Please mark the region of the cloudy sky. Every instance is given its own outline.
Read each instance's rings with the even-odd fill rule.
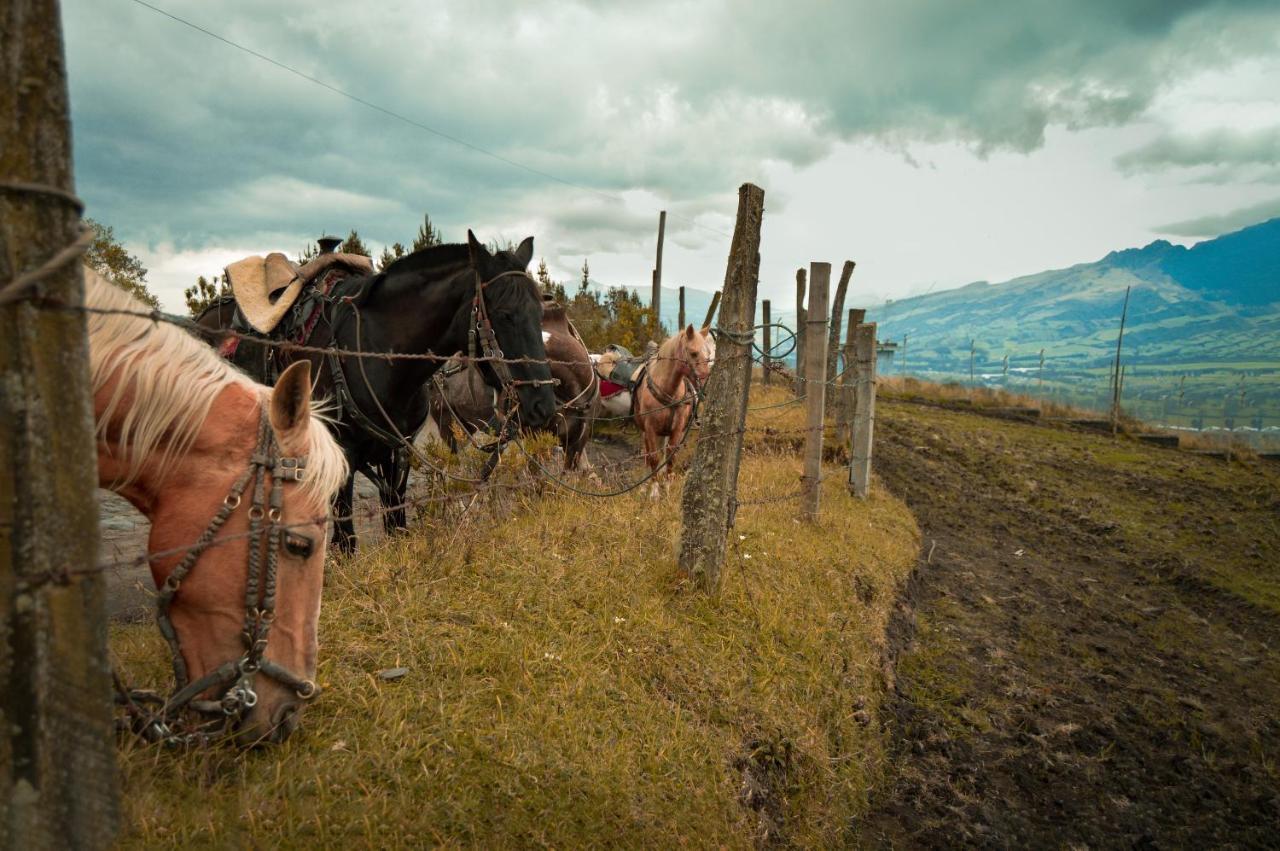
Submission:
[[[483,239],[533,236],[557,278],[576,278],[584,257],[601,283],[648,283],[659,209],[669,210],[664,283],[714,289],[721,283],[739,184],[751,180],[766,189],[761,297],[792,299],[794,269],[813,260],[858,261],[855,287],[863,302],[1060,267],[1159,238],[1188,243],[1280,215],[1280,3],[1182,0],[957,0],[736,2],[387,0],[381,2],[148,0],[152,5],[409,120],[355,102],[131,0],[63,0],[79,188],[92,216],[110,225],[150,268],[150,285],[170,309],[181,306],[181,288],[241,256],[275,250],[295,252],[321,232],[357,229],[372,246],[411,240],[424,211],[455,241],[471,226]]]

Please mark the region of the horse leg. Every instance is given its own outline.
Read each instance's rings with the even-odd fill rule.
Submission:
[[[650,496],[654,501],[659,498],[658,483],[659,471],[659,437],[646,420],[644,427],[644,456],[650,471]]]
[[[384,530],[389,537],[407,528],[407,518],[405,504],[409,466],[402,452],[398,451],[378,464],[380,501],[384,510],[383,515]]]
[[[355,552],[357,540],[352,516],[354,500],[354,471],[347,478],[339,490],[332,507],[333,517],[333,544],[341,553],[350,554]]]

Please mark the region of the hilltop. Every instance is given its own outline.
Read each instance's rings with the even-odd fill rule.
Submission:
[[[1143,408],[1143,416],[1171,421],[1189,407],[1203,420],[1238,418],[1242,424],[1280,425],[1280,378],[1275,367],[1280,341],[1280,218],[1186,247],[1159,240],[1142,247],[1114,251],[1099,260],[997,283],[978,282],[953,290],[902,299],[870,311],[884,339],[907,339],[910,372],[967,379],[972,340],[976,373],[1002,372],[1006,355],[1012,371],[1038,369],[1040,350],[1045,351],[1047,389],[1080,404],[1104,398],[1126,287],[1131,289],[1124,358],[1134,379],[1132,402]],[[1226,394],[1244,391],[1237,400],[1224,400]],[[1239,386],[1241,372],[1248,376],[1247,386]]]

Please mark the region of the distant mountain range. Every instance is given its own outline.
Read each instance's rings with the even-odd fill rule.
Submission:
[[[1182,413],[1203,423],[1219,418],[1280,426],[1280,218],[1186,247],[1159,240],[1144,247],[1114,251],[1098,261],[1022,277],[999,284],[980,282],[952,290],[893,301],[871,311],[868,318],[878,322],[881,340],[907,341],[907,372],[967,381],[971,343],[975,350],[975,372],[1008,380],[1005,365],[1025,382],[1032,372],[1039,381],[1039,353],[1044,349],[1046,383],[1072,401],[1085,404],[1105,395],[1126,288],[1131,288],[1123,361],[1131,377],[1132,399],[1151,418],[1175,419]]]
[[[1280,360],[1280,218],[1185,248],[1159,239],[1144,247],[1115,251],[1098,261],[1022,277],[1000,284],[979,282],[953,290],[897,300],[872,311],[870,318],[880,323],[880,337],[897,340],[908,337],[908,356],[922,366],[945,367],[963,359],[966,370],[971,339],[980,365],[1001,362],[1006,354],[1021,366],[1035,360],[1043,347],[1048,360],[1082,367],[1103,366],[1112,359],[1126,287],[1132,288],[1125,342],[1126,361],[1133,364],[1245,363]]]

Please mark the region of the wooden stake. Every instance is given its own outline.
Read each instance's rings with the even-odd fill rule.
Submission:
[[[836,366],[840,350],[842,323],[844,316],[844,305],[848,286],[856,265],[854,261],[846,260],[843,266],[841,275],[836,288],[831,310],[831,322],[828,338],[828,354],[826,380],[829,384],[836,380]]]
[[[857,382],[856,354],[854,342],[857,327],[864,321],[866,310],[854,308],[848,311],[847,331],[843,350],[844,368],[840,378],[841,384],[837,409],[837,439],[842,439],[849,435],[856,406]]]
[[[866,498],[869,490],[874,430],[876,386],[876,323],[867,323],[857,326],[854,343],[857,369],[857,389],[849,474],[849,489],[858,498]]]
[[[1118,428],[1120,393],[1120,379],[1122,364],[1122,344],[1127,315],[1127,309],[1129,301],[1131,287],[1127,286],[1123,305],[1114,364],[1113,393],[1111,414],[1113,435],[1117,434]]]
[[[740,186],[738,211],[724,283],[724,303],[718,326],[717,358],[706,386],[702,408],[702,429],[682,492],[682,525],[678,565],[703,591],[718,591],[728,532],[735,520],[738,471],[742,453],[743,432],[749,396],[751,368],[751,342],[759,268],[759,244],[764,205],[764,191],[750,183]]]
[[[665,232],[666,210],[660,212],[657,242],[655,267],[653,271],[652,282],[651,307],[654,319],[655,333],[655,339],[662,334],[661,315],[661,291],[663,251]]]
[[[796,312],[795,347],[794,351],[796,360],[795,379],[795,396],[804,397],[804,350],[806,315],[805,303],[806,287],[806,270],[799,268],[796,272]]]
[[[705,328],[710,327],[715,317],[718,308],[721,302],[722,295],[721,291],[716,291],[713,295],[712,301],[709,307],[701,327]]]
[[[806,420],[802,509],[803,518],[809,522],[817,522],[819,514],[821,491],[821,470],[826,389],[828,298],[831,267],[829,263],[813,262],[810,267],[808,313],[806,333],[804,376],[805,380]]]
[[[84,284],[80,261],[69,262],[42,278],[38,286],[46,307],[21,300],[0,308],[0,572],[0,848],[106,848],[112,845],[119,817],[103,576],[94,569],[98,557],[97,474],[86,321],[84,314],[52,305],[84,306]],[[0,14],[0,177],[72,192],[71,131],[59,4],[54,0],[6,0]],[[63,196],[0,189],[0,287],[47,262],[81,235],[78,211]]]
[[[686,326],[686,294],[684,286],[680,286],[678,290],[678,317],[677,330],[683,330]]]
[[[771,302],[768,298],[763,303],[763,313],[762,317],[763,331],[763,349],[764,353],[762,375],[763,385],[768,386],[771,382],[771,368],[772,362],[770,356],[772,352],[771,309]]]

